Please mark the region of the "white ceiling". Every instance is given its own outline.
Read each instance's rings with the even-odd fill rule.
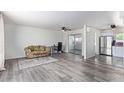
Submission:
[[[46,29],[57,30],[61,30],[59,29],[63,26],[73,29],[71,30],[78,29],[82,28],[84,24],[86,24],[90,26],[96,27],[100,29],[104,29],[108,28],[110,24],[124,25],[123,24],[123,20],[124,12],[120,12],[106,11],[46,11],[24,12],[16,11],[18,12],[12,11],[7,11],[3,12],[5,20],[5,23],[14,24],[25,25],[29,26],[40,27]]]

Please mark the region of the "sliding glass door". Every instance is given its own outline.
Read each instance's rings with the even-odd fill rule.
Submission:
[[[81,55],[82,51],[82,38],[81,34],[72,34],[74,35],[69,35],[69,52],[72,53]]]

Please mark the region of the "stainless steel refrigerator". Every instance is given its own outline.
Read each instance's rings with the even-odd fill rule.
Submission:
[[[108,55],[112,56],[112,45],[113,37],[111,36],[100,36],[99,41],[99,48],[100,54],[104,55]]]

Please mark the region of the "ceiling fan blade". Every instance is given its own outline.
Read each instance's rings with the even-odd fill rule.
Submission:
[[[65,27],[61,27],[61,30],[67,31],[71,31],[71,29]]]
[[[71,29],[66,29],[69,31],[71,31]]]

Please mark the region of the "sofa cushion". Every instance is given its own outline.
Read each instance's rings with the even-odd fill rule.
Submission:
[[[39,47],[38,46],[34,46],[34,51],[39,51]]]
[[[31,49],[29,50],[34,51],[34,46],[29,46],[28,49]]]
[[[45,51],[45,47],[44,46],[40,46],[39,50],[41,51]]]

